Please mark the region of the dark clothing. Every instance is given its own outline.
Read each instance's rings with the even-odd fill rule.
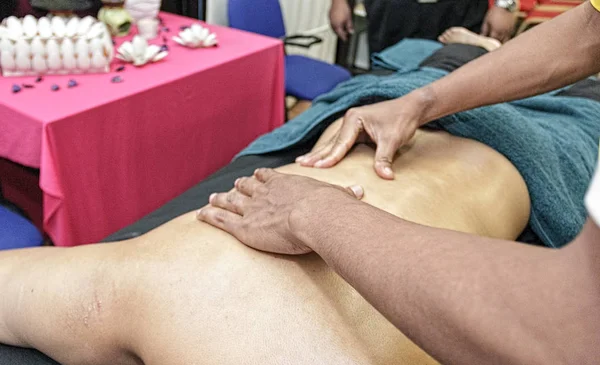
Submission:
[[[5,18],[10,16],[14,14],[17,8],[17,4],[18,4],[17,0],[0,0],[0,21]]]
[[[475,46],[462,44],[450,44],[440,49],[421,62],[420,67],[429,67],[441,69],[448,72],[452,72],[463,65],[487,53],[485,49]],[[600,81],[595,76],[578,82],[557,93],[556,96],[582,97],[600,102]]]
[[[421,62],[420,67],[428,67],[440,69],[448,72],[452,72],[458,68],[479,57],[489,52],[482,48],[476,46],[461,44],[449,44],[439,49]]]
[[[137,222],[108,237],[106,242],[123,240],[141,235],[159,226],[184,213],[198,209],[207,204],[210,193],[227,191],[232,188],[235,180],[239,177],[251,175],[256,168],[265,167],[274,168],[291,163],[299,156],[309,151],[328,124],[324,121],[304,142],[286,150],[263,155],[252,155],[240,157],[216,173]],[[431,67],[443,69],[449,72],[488,52],[481,48],[467,45],[453,44],[441,48],[421,63],[421,67]],[[0,345],[0,365],[58,365],[36,350],[18,348]],[[600,101],[600,81],[589,79],[579,82],[563,91],[558,95],[583,97]],[[528,227],[519,238],[519,241],[534,244],[541,244],[540,240]],[[362,99],[361,104],[368,104],[386,100],[381,98]],[[332,121],[341,115],[331,117],[327,121]]]
[[[368,29],[370,53],[378,52],[398,42],[404,38],[417,38],[434,40],[450,27],[461,26],[479,34],[488,6],[488,0],[439,0],[435,2],[426,2],[426,0],[383,0],[365,0],[365,6],[369,23]]]

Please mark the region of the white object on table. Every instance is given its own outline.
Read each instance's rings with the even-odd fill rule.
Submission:
[[[59,16],[43,17],[37,20],[32,16],[27,16],[22,19],[11,17],[4,20],[0,25],[0,67],[3,76],[34,76],[46,74],[76,74],[92,72],[105,73],[111,71],[109,66],[114,54],[114,48],[110,34],[105,24],[90,16],[80,19],[76,17],[64,18]]]
[[[147,40],[153,39],[157,37],[158,33],[158,29],[159,23],[158,19],[154,18],[144,18],[137,21],[138,32],[140,36]]]
[[[180,32],[179,32],[178,36],[174,36],[172,39],[179,44],[186,47],[192,48],[211,47],[217,45],[218,41],[217,37],[215,33],[210,33],[210,30],[198,24],[193,24],[191,27],[187,28]]]
[[[163,59],[168,55],[168,51],[161,51],[160,47],[156,45],[149,45],[145,39],[138,35],[136,35],[131,42],[124,42],[119,48],[117,52],[116,58],[126,62],[133,63],[133,65],[137,67],[142,66],[150,62],[157,62]]]
[[[143,19],[148,19],[157,18],[161,5],[161,0],[126,0],[125,5],[126,10],[127,10],[136,23]]]

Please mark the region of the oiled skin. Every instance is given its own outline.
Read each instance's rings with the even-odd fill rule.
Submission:
[[[5,294],[0,301],[0,342],[37,348],[64,364],[285,364],[430,364],[436,362],[414,345],[314,254],[296,257],[287,257],[262,253],[248,248],[226,233],[195,220],[194,212],[182,216],[140,237],[124,242],[67,249],[49,248],[0,253],[0,287]],[[361,144],[336,167],[328,169],[309,169],[293,164],[277,169],[281,172],[304,175],[339,185],[361,184],[366,190],[364,201],[405,219],[423,224],[505,239],[515,239],[526,225],[530,207],[527,189],[516,169],[502,156],[484,145],[441,132],[419,131],[413,141],[402,149],[394,165],[395,181],[383,181],[372,170],[373,149]],[[335,123],[321,138],[325,140],[340,123]]]

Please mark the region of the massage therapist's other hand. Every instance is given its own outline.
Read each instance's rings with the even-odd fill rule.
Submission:
[[[330,9],[329,16],[331,26],[334,31],[343,41],[347,41],[350,35],[354,32],[353,25],[352,16],[352,12],[348,3],[347,0],[332,0],[332,4]]]
[[[481,35],[497,39],[498,40],[503,43],[507,42],[512,35],[515,29],[515,18],[514,14],[507,10],[499,7],[493,6],[486,14],[482,27]]]
[[[245,244],[258,250],[282,254],[305,254],[313,250],[300,241],[295,235],[291,226],[290,217],[294,211],[302,208],[304,199],[315,199],[325,207],[335,207],[344,206],[343,201],[351,201],[362,198],[363,192],[361,187],[344,188],[301,176],[281,174],[271,169],[258,169],[253,176],[238,179],[235,183],[235,188],[227,193],[212,194],[207,206],[198,211],[197,218],[231,234]]]
[[[395,177],[392,168],[392,164],[398,149],[412,138],[420,124],[425,110],[422,103],[416,102],[414,97],[410,94],[401,98],[382,102],[366,106],[349,109],[345,116],[340,130],[326,143],[321,147],[295,160],[300,164],[308,167],[327,168],[335,165],[343,159],[355,143],[373,141],[376,145],[376,151],[374,165],[375,171],[381,178],[391,180]]]

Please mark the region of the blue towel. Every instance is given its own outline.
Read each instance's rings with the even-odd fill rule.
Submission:
[[[508,158],[522,175],[528,187],[532,204],[530,227],[548,247],[560,247],[573,239],[581,229],[587,216],[583,203],[583,199],[592,175],[598,154],[598,142],[600,138],[600,103],[585,98],[555,96],[555,92],[518,101],[479,108],[449,116],[430,123],[431,126],[443,129],[454,135],[476,140],[491,147]],[[261,154],[284,149],[301,141],[321,122],[348,109],[366,97],[397,98],[417,88],[430,83],[443,76],[446,72],[430,68],[416,68],[419,62],[440,46],[434,42],[409,40],[403,41],[375,57],[381,67],[400,70],[392,75],[383,77],[368,75],[356,77],[340,85],[329,93],[317,99],[309,110],[280,128],[256,140],[239,155]],[[407,63],[402,63],[402,55],[406,55]],[[410,49],[419,50],[413,54]],[[430,53],[424,52],[429,47]]]

